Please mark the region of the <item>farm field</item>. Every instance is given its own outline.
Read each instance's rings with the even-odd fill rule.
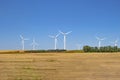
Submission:
[[[56,53],[26,53],[24,54],[0,54],[0,80],[120,80],[120,53],[102,53],[98,54],[94,53]]]

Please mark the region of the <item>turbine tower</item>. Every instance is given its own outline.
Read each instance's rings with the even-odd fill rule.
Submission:
[[[96,38],[98,41],[98,48],[102,47],[101,46],[101,41],[105,40],[105,38],[101,38],[97,37]]]
[[[37,45],[38,47],[38,42],[37,44],[34,38],[33,37],[33,41],[31,45],[32,45],[32,50],[35,50],[36,48]]]
[[[55,36],[48,35],[50,36],[48,37],[55,39],[54,49],[56,50],[57,49],[57,45],[58,37],[60,34],[60,33]]]
[[[25,47],[25,41],[28,40],[30,40],[25,38],[21,35],[20,35],[22,46],[22,50],[26,49],[25,48],[24,45]]]
[[[64,37],[64,50],[66,50],[66,36],[72,32],[73,31],[65,32],[67,33],[60,31],[59,31]]]

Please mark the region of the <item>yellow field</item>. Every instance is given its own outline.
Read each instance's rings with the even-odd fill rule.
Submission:
[[[79,54],[75,53],[71,54],[67,53],[47,53],[33,54],[29,53],[27,54],[0,54],[0,80],[120,80],[120,53],[102,54],[95,54],[91,53],[83,54]]]

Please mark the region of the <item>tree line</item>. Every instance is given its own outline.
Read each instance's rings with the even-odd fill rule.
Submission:
[[[119,48],[116,46],[106,46],[98,48],[99,47],[93,47],[86,45],[88,46],[84,46],[83,49],[84,52],[120,52],[120,48]]]
[[[26,50],[23,52],[28,53],[46,53],[59,52],[65,52],[67,50],[61,49],[57,49],[55,50]]]

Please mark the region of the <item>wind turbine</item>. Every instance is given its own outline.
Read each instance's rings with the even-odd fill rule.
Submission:
[[[31,45],[32,45],[32,50],[35,50],[36,46],[38,46],[38,42],[37,44],[34,38],[33,37],[33,41]]]
[[[60,34],[60,33],[55,36],[48,35],[50,36],[48,37],[55,39],[55,46],[54,44],[55,48],[54,46],[55,51],[57,48],[57,43],[58,39],[57,39]]]
[[[76,44],[78,50],[80,50],[81,45],[80,44]]]
[[[113,42],[110,42],[114,44],[114,46],[118,46],[118,42],[119,40],[118,39]]]
[[[26,40],[30,40],[25,38],[21,35],[20,35],[22,46],[22,50],[24,50],[25,46],[24,48],[25,42]]]
[[[64,37],[64,50],[66,50],[66,36],[72,32],[73,31],[65,32],[67,33],[60,31],[59,31]]]
[[[101,46],[101,41],[105,40],[105,38],[101,38],[97,37],[96,38],[98,41],[98,48],[102,47]]]

